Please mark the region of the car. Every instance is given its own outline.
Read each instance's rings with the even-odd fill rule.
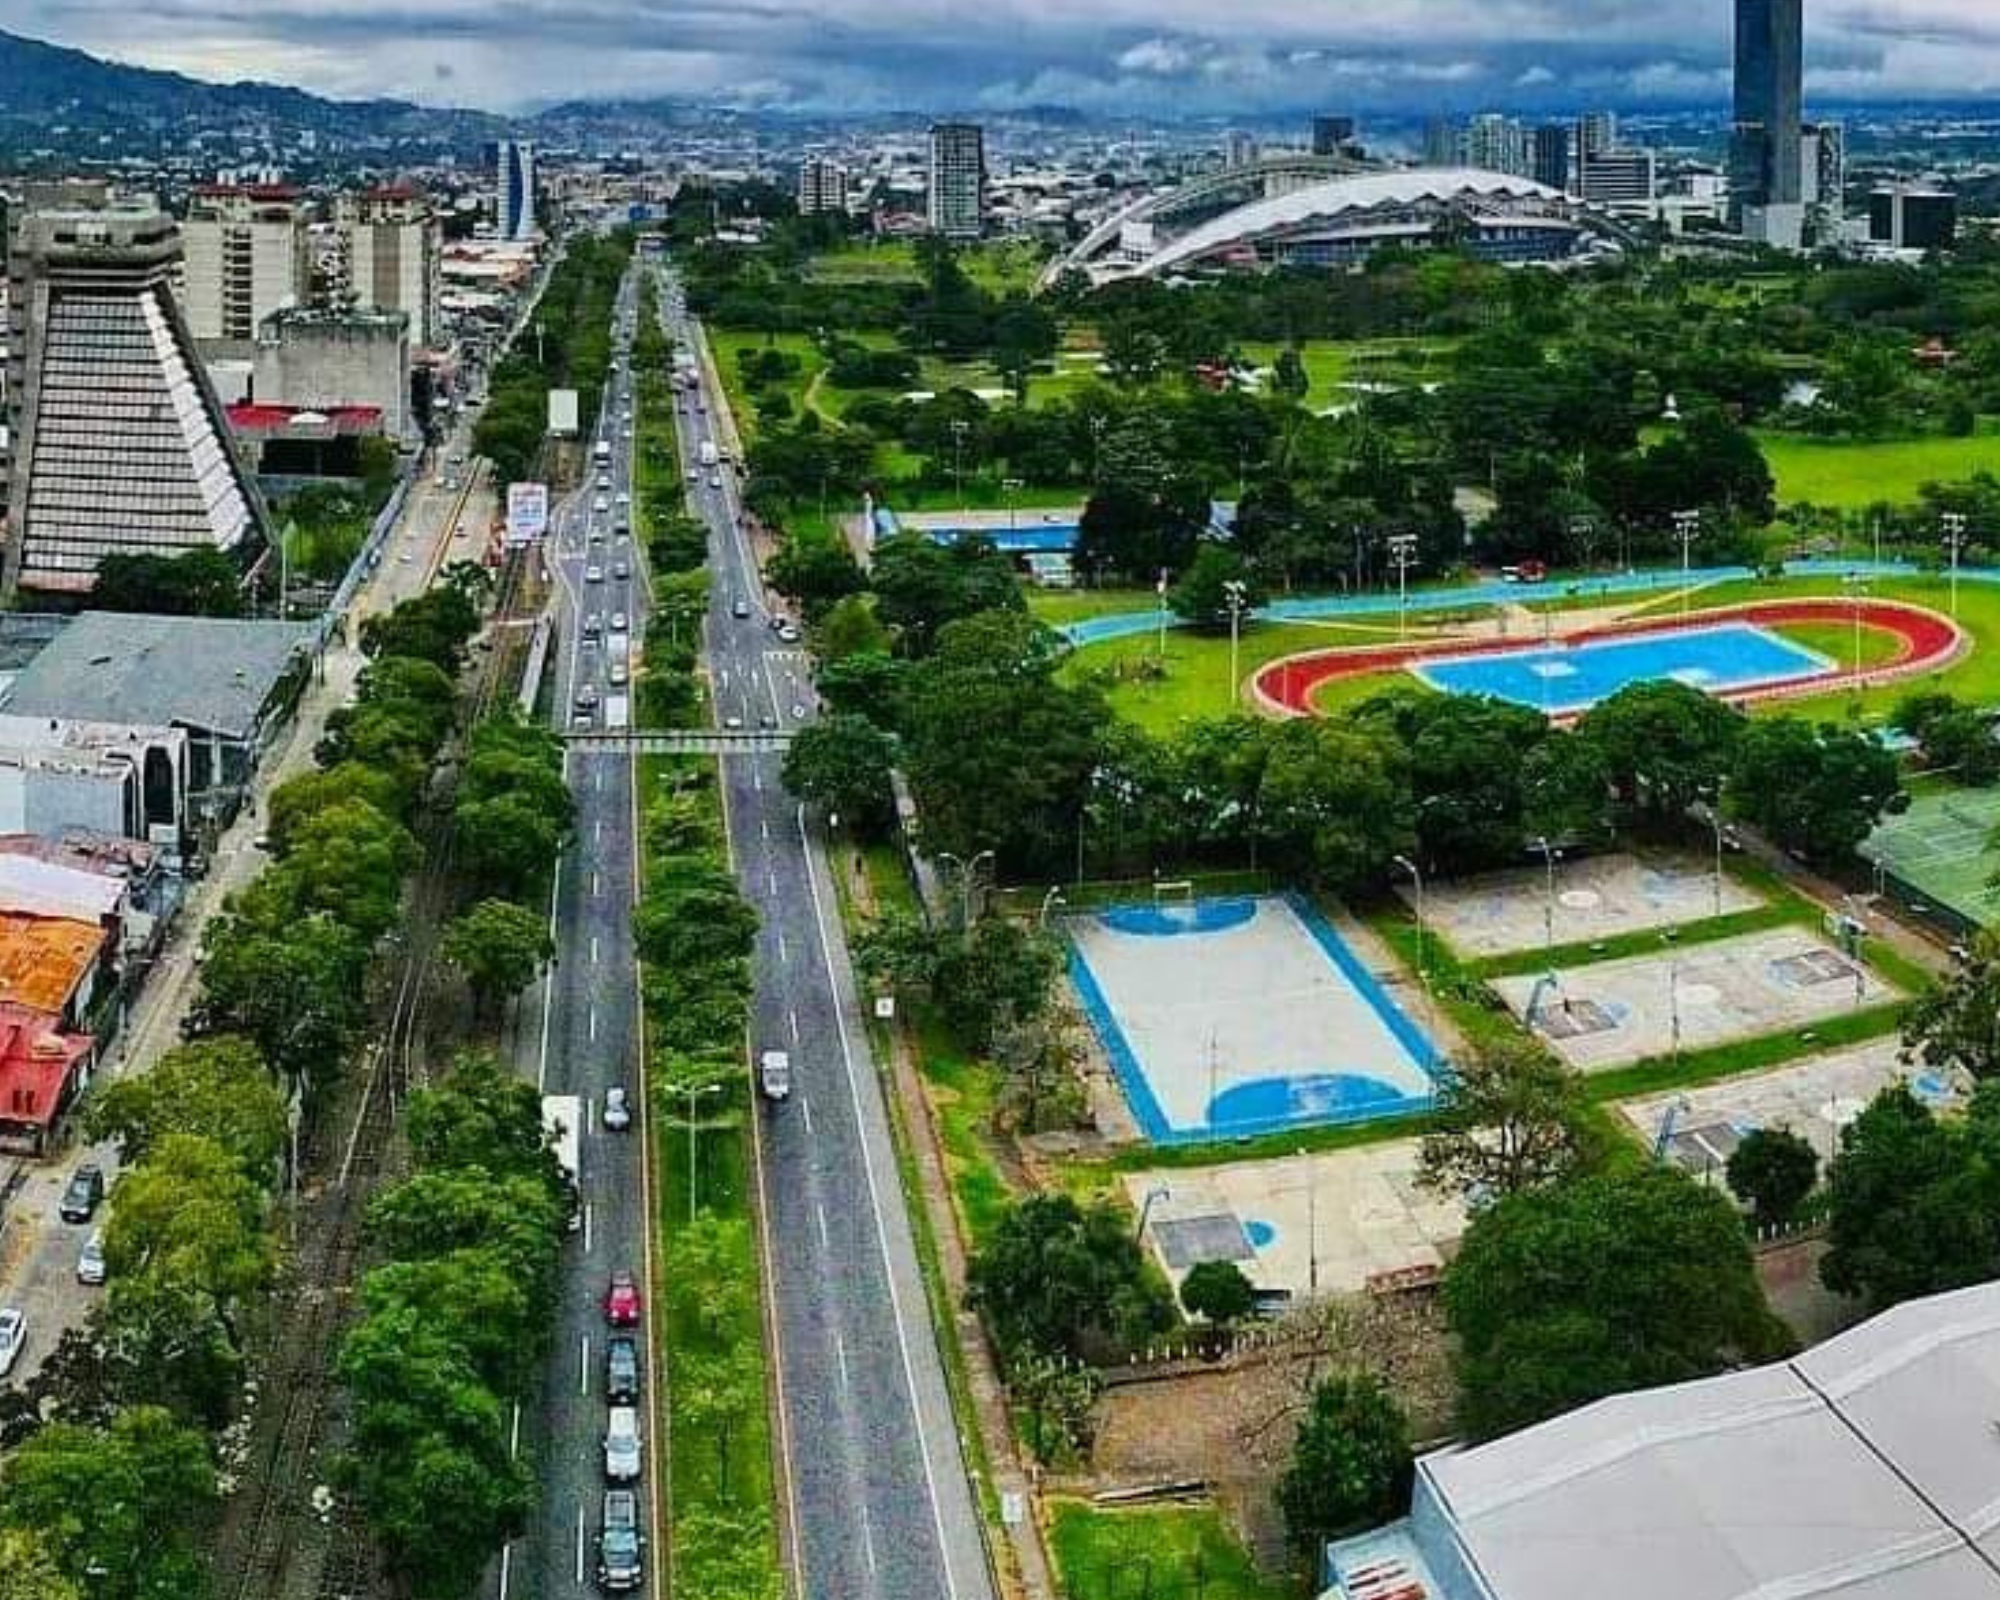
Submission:
[[[732,603],[732,616],[738,619],[748,619],[751,615],[751,608],[747,599],[739,597]]]
[[[700,476],[699,468],[688,468],[685,475],[686,481],[691,484],[698,483]]]
[[[620,1270],[612,1272],[603,1301],[603,1307],[607,1323],[614,1327],[632,1327],[639,1323],[641,1311],[641,1301],[639,1289],[631,1272]]]
[[[600,565],[592,564],[586,567],[585,576],[586,583],[595,584],[603,581],[603,571]]]
[[[740,731],[744,725],[742,716],[734,712],[724,715],[723,724],[725,731]]]
[[[594,502],[593,509],[597,514],[602,515],[608,513],[611,508],[608,498],[601,493]]]
[[[602,1521],[598,1547],[597,1579],[600,1587],[607,1592],[626,1592],[640,1589],[645,1581],[643,1559],[644,1536],[639,1530],[637,1495],[630,1489],[606,1490],[603,1498]]]
[[[797,644],[801,637],[799,630],[795,624],[786,620],[777,630],[777,637],[786,644]]]
[[[591,613],[586,615],[582,628],[582,635],[585,640],[595,640],[601,637],[603,630],[603,620],[600,614]]]
[[[629,681],[629,671],[625,663],[621,661],[612,661],[609,667],[609,681],[612,687],[617,688],[625,687]]]
[[[27,1333],[26,1313],[15,1307],[0,1308],[0,1376],[8,1375],[17,1363],[26,1343]]]
[[[775,1102],[783,1101],[789,1098],[791,1086],[789,1053],[783,1050],[765,1050],[760,1056],[758,1082],[760,1091],[766,1099]]]
[[[722,486],[722,480],[720,472],[710,474],[708,482],[711,489],[720,490]]]
[[[614,498],[614,506],[621,509],[629,507],[632,499],[628,493],[620,492]]]
[[[77,1168],[66,1185],[59,1204],[59,1215],[64,1222],[83,1223],[91,1220],[106,1191],[105,1179],[101,1167],[93,1163],[85,1163]]]
[[[592,684],[585,684],[575,694],[575,705],[578,710],[593,710],[600,702],[600,691]]]
[[[76,1266],[76,1278],[80,1284],[91,1286],[102,1285],[106,1280],[107,1272],[103,1244],[102,1230],[94,1230],[88,1237],[80,1251]]]
[[[600,474],[596,481],[596,486],[599,491],[608,491],[611,486],[611,480],[608,474]]]
[[[616,579],[624,580],[630,577],[630,564],[626,561],[620,560],[613,563],[612,576]]]
[[[603,1444],[605,1477],[615,1483],[629,1483],[640,1477],[642,1461],[641,1441],[637,1409],[630,1406],[617,1406],[610,1409]]]
[[[602,1114],[602,1124],[609,1131],[623,1131],[630,1127],[632,1115],[627,1092],[622,1086],[612,1086],[605,1091]]]
[[[612,614],[610,621],[610,628],[615,633],[628,632],[629,620],[626,613],[619,611]]]

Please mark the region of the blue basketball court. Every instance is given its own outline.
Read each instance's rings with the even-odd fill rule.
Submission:
[[[1332,926],[1310,903],[1296,896],[1264,896],[1120,907],[1069,919],[1072,976],[1139,1126],[1155,1144],[1186,1143],[1269,1134],[1306,1126],[1364,1121],[1421,1110],[1430,1104],[1439,1058],[1434,1048]]]
[[[1444,692],[1491,696],[1555,715],[1579,713],[1635,683],[1670,680],[1720,695],[1839,670],[1831,659],[1747,622],[1727,623],[1509,652],[1438,657],[1421,661],[1411,669],[1420,680]]]

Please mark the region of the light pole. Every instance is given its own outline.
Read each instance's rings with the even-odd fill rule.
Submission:
[[[954,493],[959,500],[961,510],[966,509],[963,489],[962,466],[963,443],[969,428],[969,422],[962,418],[952,420],[949,426],[954,440]]]
[[[1229,579],[1224,582],[1223,587],[1230,618],[1230,663],[1229,688],[1230,703],[1233,708],[1239,692],[1240,625],[1247,598],[1247,585],[1243,579]]]
[[[1318,1283],[1317,1270],[1317,1234],[1316,1175],[1309,1151],[1301,1147],[1299,1154],[1306,1165],[1305,1182],[1308,1205],[1309,1237],[1308,1281],[1308,1297],[1316,1300]]]
[[[1163,1185],[1157,1185],[1148,1189],[1143,1198],[1135,1234],[1135,1243],[1143,1243],[1151,1211],[1156,1202],[1171,1199],[1171,1191]]]
[[[687,1099],[689,1218],[691,1224],[698,1218],[697,1146],[696,1101],[699,1096],[713,1096],[723,1092],[723,1085],[712,1083],[706,1085],[690,1084],[686,1090]]]
[[[1860,694],[1862,686],[1862,642],[1861,638],[1862,604],[1870,582],[1866,576],[1858,573],[1848,573],[1843,579],[1843,585],[1848,592],[1851,604],[1853,665],[1852,672],[1854,693]]]
[[[1544,855],[1546,875],[1545,914],[1545,948],[1548,964],[1553,968],[1555,889],[1555,865],[1561,853],[1544,834],[1533,841],[1533,846]]]
[[[1060,886],[1056,885],[1050,888],[1046,894],[1038,915],[1038,926],[1045,929],[1056,906],[1068,904]]]
[[[1016,503],[1015,498],[1024,485],[1022,479],[1012,477],[1002,479],[1002,487],[1006,500],[1008,519],[1008,527],[1011,534],[1016,529]]]
[[[1721,787],[1719,783],[1708,803],[1714,839],[1713,911],[1715,916],[1720,917],[1723,913],[1724,879],[1724,842],[1734,844],[1734,836],[1725,829],[1721,801]]]
[[[1088,425],[1092,440],[1092,480],[1093,486],[1098,484],[1101,474],[1101,449],[1103,436],[1108,425],[1108,419],[1101,414],[1090,417]]]
[[[961,930],[969,930],[972,923],[972,900],[974,881],[981,863],[993,860],[995,852],[985,848],[966,860],[950,852],[939,852],[938,859],[953,866],[960,875]]]
[[[1391,535],[1387,541],[1391,561],[1397,571],[1398,591],[1399,643],[1407,639],[1407,573],[1417,558],[1418,538],[1414,533],[1405,532]]]
[[[1426,930],[1425,884],[1421,870],[1411,857],[1398,855],[1392,858],[1392,864],[1408,872],[1413,881],[1416,897],[1417,962],[1420,979],[1428,988],[1428,975],[1426,957]]]
[[[1164,663],[1167,647],[1169,577],[1166,568],[1161,568],[1156,583],[1158,631],[1158,657]]]
[[[1958,582],[1961,551],[1966,538],[1967,516],[1958,512],[1945,512],[1940,519],[1944,538],[1950,557],[1950,612],[1953,619],[1958,619]]]
[[[1682,592],[1682,612],[1684,617],[1688,614],[1690,606],[1691,548],[1701,531],[1701,513],[1697,510],[1688,510],[1674,513],[1675,534],[1680,544],[1683,583]]]

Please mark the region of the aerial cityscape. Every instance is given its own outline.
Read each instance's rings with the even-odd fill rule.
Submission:
[[[1985,0],[1759,0],[1205,8],[772,4],[751,10],[1,5],[0,330],[0,1600],[1893,1600],[2000,1600],[2000,36]]]

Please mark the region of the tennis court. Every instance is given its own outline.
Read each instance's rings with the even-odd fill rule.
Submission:
[[[1267,1134],[1303,1126],[1364,1121],[1421,1109],[1430,1101],[1438,1053],[1324,916],[1296,896],[1260,896],[1125,905],[1068,918],[1072,979],[1139,1126],[1154,1143],[1184,1143]]]
[[[2000,891],[1987,881],[2000,867],[2000,856],[1988,843],[2000,821],[2000,789],[1953,789],[1915,794],[1907,813],[1886,819],[1860,848],[1863,856],[1899,882],[1898,898],[1907,901],[1923,896],[1976,926],[1984,926],[2000,918]]]

